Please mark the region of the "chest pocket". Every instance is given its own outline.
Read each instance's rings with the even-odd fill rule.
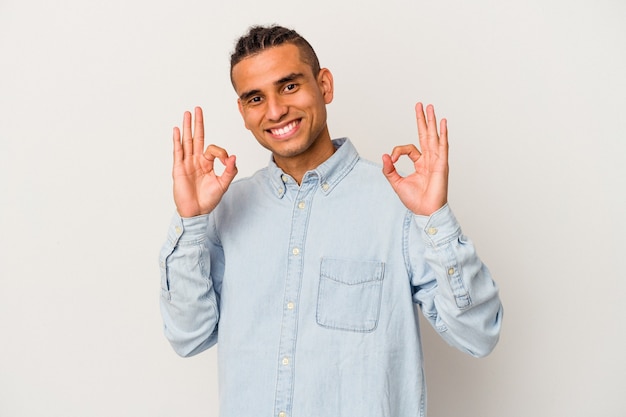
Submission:
[[[320,277],[316,317],[317,323],[323,327],[360,332],[369,332],[374,331],[378,323],[384,274],[384,263],[375,261],[358,261],[323,258],[321,262]]]

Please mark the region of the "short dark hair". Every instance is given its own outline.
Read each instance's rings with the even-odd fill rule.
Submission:
[[[294,30],[276,25],[270,26],[253,26],[249,28],[248,32],[237,40],[234,51],[231,55],[230,72],[232,83],[232,72],[235,65],[246,58],[259,53],[268,48],[279,46],[285,44],[292,44],[298,47],[300,55],[300,59],[311,67],[314,77],[320,72],[320,66],[318,58],[310,43]]]

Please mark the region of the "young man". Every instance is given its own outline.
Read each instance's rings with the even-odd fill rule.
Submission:
[[[413,145],[395,147],[390,155],[383,155],[383,169],[360,158],[349,139],[331,140],[326,121],[326,105],[333,100],[333,79],[329,69],[321,68],[311,46],[294,31],[275,26],[253,28],[239,40],[231,59],[231,78],[245,126],[272,155],[269,165],[249,178],[232,182],[237,172],[235,157],[213,144],[205,149],[202,110],[196,107],[193,132],[191,113],[185,113],[182,133],[174,128],[174,197],[177,209],[161,254],[161,306],[165,334],[178,354],[191,356],[219,343],[220,414],[225,417],[263,416],[302,417],[329,415],[350,417],[425,416],[425,387],[416,304],[445,341],[472,355],[488,355],[498,340],[502,311],[495,284],[447,205],[448,151],[446,120],[442,120],[438,130],[433,107],[417,104],[416,113],[421,152]],[[402,178],[393,166],[401,155],[409,155],[416,171]],[[217,157],[226,167],[221,176],[216,175],[212,165]]]

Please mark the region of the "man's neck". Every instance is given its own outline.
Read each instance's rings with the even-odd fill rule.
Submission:
[[[323,163],[335,153],[335,147],[330,139],[322,139],[313,144],[309,151],[304,154],[295,157],[283,158],[274,154],[274,161],[284,172],[292,177],[300,185],[303,177],[305,173],[316,168]]]

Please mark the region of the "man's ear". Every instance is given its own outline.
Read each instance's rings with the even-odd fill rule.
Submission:
[[[317,78],[318,84],[322,92],[324,99],[325,104],[329,104],[332,102],[334,95],[334,82],[332,74],[327,68],[321,68]]]

